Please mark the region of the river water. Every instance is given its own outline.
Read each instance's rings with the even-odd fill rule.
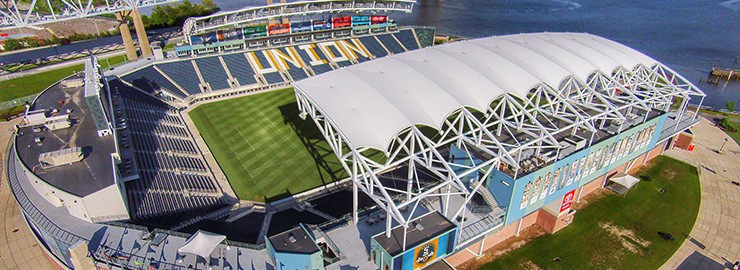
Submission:
[[[730,82],[722,81],[717,85],[705,83],[712,65],[740,68],[740,63],[734,62],[740,55],[740,0],[504,0],[418,0],[412,14],[395,13],[390,16],[403,25],[422,25],[435,27],[438,33],[475,37],[535,32],[587,32],[608,38],[641,51],[673,69],[695,84],[707,94],[704,104],[724,109],[725,101],[734,101],[740,104],[740,82]],[[265,0],[215,0],[216,4],[224,10],[232,10],[264,4]],[[693,103],[699,103],[697,98]]]

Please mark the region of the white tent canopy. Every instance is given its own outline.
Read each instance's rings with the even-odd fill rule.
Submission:
[[[536,85],[541,82],[557,88],[563,80],[572,75],[584,82],[590,74],[600,71],[610,75],[615,68],[621,67],[631,70],[639,64],[650,68],[659,62],[643,54],[623,45],[601,37],[582,33],[539,33],[490,37],[424,48],[377,59],[305,79],[294,83],[297,92],[305,94],[341,132],[354,147],[371,147],[385,151],[396,134],[406,127],[420,124],[439,129],[450,114],[462,107],[474,108],[479,111],[486,111],[495,99],[508,92],[523,98]]]
[[[225,236],[205,231],[199,230],[192,236],[187,240],[183,246],[178,249],[178,253],[188,253],[198,255],[205,258],[209,258],[214,249],[226,238]]]
[[[612,182],[606,187],[620,194],[624,193],[635,185],[640,181],[639,179],[630,175],[618,175],[608,180]],[[614,185],[618,185],[618,187]]]

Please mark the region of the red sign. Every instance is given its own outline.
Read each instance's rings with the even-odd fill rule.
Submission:
[[[560,213],[561,213],[569,209],[570,209],[572,203],[574,198],[575,190],[574,190],[566,194],[565,193],[560,209]]]
[[[269,35],[288,34],[290,33],[290,25],[288,24],[276,24],[274,25],[269,25],[268,27],[268,31]]]
[[[347,27],[351,26],[351,17],[347,16],[345,17],[333,18],[332,20],[334,29],[335,28],[343,27]]]
[[[381,23],[385,23],[387,20],[387,16],[371,16],[371,23],[374,24]]]

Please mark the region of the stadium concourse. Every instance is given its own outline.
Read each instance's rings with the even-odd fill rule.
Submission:
[[[29,224],[48,251],[64,268],[139,269],[449,269],[533,224],[554,233],[574,220],[569,203],[610,182],[608,177],[661,154],[677,134],[699,122],[686,107],[691,97],[704,97],[702,92],[664,65],[624,45],[590,34],[548,33],[493,37],[432,46],[434,29],[409,26],[377,33],[366,32],[298,40],[240,51],[188,55],[175,59],[145,59],[103,73],[94,57],[87,61],[83,87],[71,81],[51,86],[29,108],[9,150],[6,169],[11,188]],[[183,117],[183,110],[214,100],[285,88],[293,83],[300,118],[314,122],[351,178],[268,204],[237,200],[215,163],[203,154],[208,147],[197,141],[196,131]]]

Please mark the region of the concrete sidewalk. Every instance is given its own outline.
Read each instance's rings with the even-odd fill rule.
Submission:
[[[694,165],[700,170],[701,192],[701,204],[698,216],[690,235],[675,254],[660,268],[661,270],[678,269],[723,269],[730,268],[734,262],[740,260],[740,186],[733,184],[732,181],[740,182],[740,146],[724,132],[718,128],[709,120],[702,118],[701,122],[691,129],[695,135],[694,142],[696,146],[692,152],[679,149],[666,150],[665,155]],[[717,153],[726,137],[728,140],[723,149],[723,154]]]
[[[21,118],[8,122],[0,122],[0,151],[3,157],[2,174],[0,186],[0,269],[6,269],[10,270],[21,269],[61,269],[61,267],[57,266],[49,261],[37,240],[35,236],[26,223],[22,214],[18,203],[9,188],[5,173],[5,157],[6,149],[13,125],[18,124]]]

